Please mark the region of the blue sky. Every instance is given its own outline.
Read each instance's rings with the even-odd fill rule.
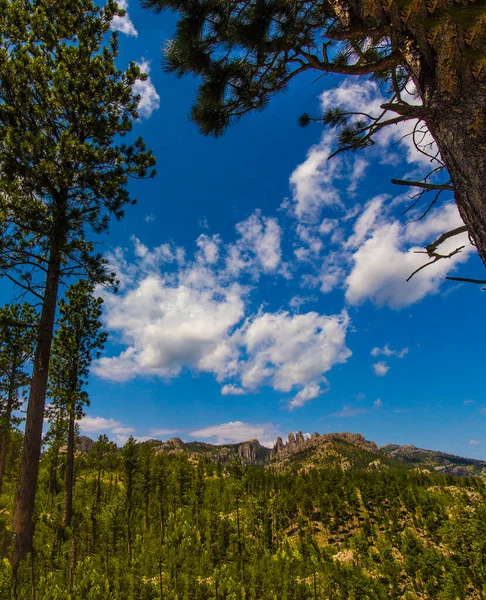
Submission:
[[[408,189],[390,185],[389,179],[419,176],[431,166],[414,150],[404,128],[386,131],[371,150],[326,161],[334,146],[334,133],[317,125],[302,129],[296,122],[302,112],[318,115],[323,106],[339,105],[377,110],[381,92],[368,80],[301,76],[262,113],[246,116],[219,139],[204,138],[187,118],[198,83],[189,78],[179,80],[162,72],[160,48],[173,32],[174,16],[146,13],[132,0],[126,17],[116,22],[120,33],[120,67],[135,59],[151,76],[137,90],[142,94],[141,119],[133,128],[156,153],[158,174],[154,180],[133,183],[131,193],[139,202],[113,227],[103,247],[122,280],[118,295],[105,294],[105,325],[111,338],[102,358],[93,368],[89,388],[91,404],[80,428],[92,438],[104,432],[122,444],[127,436],[196,439],[219,443],[255,438],[269,445],[290,431],[318,432],[343,431],[360,432],[379,443],[406,443],[485,459],[486,401],[482,387],[484,323],[484,297],[479,288],[443,281],[447,273],[476,277],[483,267],[468,242],[460,256],[427,268],[406,284],[406,278],[425,258],[413,252],[461,223],[451,198],[444,197],[428,218],[406,225],[401,213],[406,207]]]

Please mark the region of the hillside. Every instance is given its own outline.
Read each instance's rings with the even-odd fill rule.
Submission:
[[[244,442],[232,444],[215,445],[198,441],[184,442],[179,438],[175,437],[164,442],[157,440],[150,440],[148,443],[155,448],[156,453],[173,454],[185,454],[195,460],[201,457],[207,458],[215,462],[220,461],[225,464],[236,458],[241,459],[244,464],[261,466],[268,463],[272,454],[271,450],[261,445],[259,441],[255,439]]]
[[[306,439],[300,430],[295,435],[291,432],[286,443],[279,437],[274,447],[270,449],[261,445],[257,439],[235,444],[216,445],[200,442],[184,442],[177,437],[164,442],[153,440],[149,443],[159,452],[173,454],[183,453],[195,460],[202,456],[226,464],[237,457],[245,464],[277,469],[298,469],[306,470],[334,466],[345,469],[354,468],[380,469],[398,463],[417,468],[460,476],[474,475],[486,478],[486,462],[452,455],[437,451],[421,449],[411,445],[389,445],[378,447],[375,442],[366,440],[361,434],[343,433],[315,434]]]
[[[478,475],[486,478],[486,462],[474,459],[465,458],[437,451],[421,449],[411,445],[404,445],[402,446],[390,444],[381,447],[380,451],[393,458],[407,464],[432,469],[436,471],[461,476]]]
[[[122,449],[101,436],[96,442],[80,439],[75,461],[74,514],[71,528],[63,528],[63,468],[66,454],[51,446],[42,456],[37,508],[36,551],[31,562],[24,564],[15,583],[8,559],[0,563],[0,598],[33,599],[52,600],[253,600],[384,600],[391,597],[403,600],[478,600],[483,597],[486,583],[486,487],[482,478],[445,475],[443,466],[483,468],[482,463],[408,447],[379,448],[359,434],[339,433],[313,436],[306,440],[300,432],[268,449],[255,440],[221,446],[175,439],[138,443],[131,438]],[[12,547],[12,512],[16,472],[0,497],[0,546],[7,557]]]

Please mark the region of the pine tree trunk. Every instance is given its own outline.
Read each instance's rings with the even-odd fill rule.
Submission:
[[[461,216],[468,229],[471,241],[474,243],[483,262],[486,267],[486,86],[477,85],[464,90],[460,103],[449,104],[438,100],[436,110],[438,117],[427,122],[430,131],[437,143],[455,191],[455,199]]]
[[[74,473],[74,457],[75,435],[75,409],[73,402],[70,408],[67,444],[66,469],[65,474],[65,488],[64,503],[63,524],[63,528],[70,527],[73,513],[72,505],[73,499]]]
[[[47,390],[49,364],[55,319],[60,274],[61,254],[64,238],[64,234],[53,239],[49,258],[44,297],[39,324],[38,337],[34,360],[34,365],[26,419],[20,478],[15,501],[13,520],[13,527],[16,535],[12,565],[16,571],[21,561],[32,549],[34,526],[33,519],[42,441],[42,432],[46,394]]]
[[[4,430],[1,442],[0,465],[0,495],[2,491],[5,472],[8,453],[10,443],[11,427],[11,418],[16,389],[16,377],[17,373],[16,364],[16,358],[14,355],[12,369],[10,376],[10,381],[4,425]]]
[[[395,32],[394,42],[401,52],[404,66],[411,77],[422,101],[425,112],[423,119],[436,142],[453,185],[456,203],[462,219],[467,227],[470,238],[486,267],[486,84],[484,71],[474,59],[474,35],[460,25],[458,15],[442,18],[454,3],[449,0],[435,0],[427,10],[426,3],[417,3],[412,10],[417,14],[405,18],[398,2],[391,3],[386,0],[381,0],[381,9],[389,14],[390,30]],[[440,19],[433,37],[430,21],[423,20],[430,8],[429,17],[434,14]],[[467,5],[472,6],[476,0],[464,0],[463,5],[463,16],[467,15]],[[360,7],[366,5],[359,0]]]
[[[53,456],[50,465],[49,482],[47,504],[48,510],[51,510],[51,502],[52,498],[56,495],[57,491],[57,471],[59,463],[59,445],[57,439],[54,448],[50,451],[53,451]]]

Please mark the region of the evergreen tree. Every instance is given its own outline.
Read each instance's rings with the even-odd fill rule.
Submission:
[[[125,501],[126,513],[127,537],[128,563],[131,567],[133,550],[133,518],[137,477],[139,462],[139,447],[133,436],[130,436],[123,449],[124,473],[124,481],[126,497]]]
[[[59,303],[59,327],[55,336],[50,364],[49,393],[51,400],[51,411],[65,416],[55,415],[55,423],[59,428],[59,423],[67,425],[65,430],[67,447],[66,456],[63,528],[71,526],[74,479],[74,456],[77,427],[76,422],[83,416],[83,408],[88,402],[88,396],[84,388],[87,383],[90,365],[93,359],[98,357],[105,343],[107,334],[100,331],[101,326],[100,322],[102,299],[93,297],[94,284],[81,280],[69,287],[64,297]]]
[[[21,390],[30,382],[30,374],[24,369],[32,359],[35,341],[35,322],[37,318],[35,310],[28,304],[19,305],[13,304],[0,309],[0,464],[0,495],[2,490],[7,459],[9,450],[12,427],[20,422],[14,412],[19,410],[23,401]]]
[[[118,45],[116,33],[106,40],[112,18],[123,13],[112,0],[100,9],[90,0],[45,2],[41,0],[0,0],[0,232],[0,272],[26,291],[33,293],[42,305],[26,421],[21,473],[15,505],[14,523],[15,537],[14,568],[31,548],[34,528],[33,514],[38,473],[47,380],[59,285],[68,276],[80,277],[106,285],[113,284],[114,279],[100,255],[96,254],[93,236],[106,232],[110,217],[122,218],[124,207],[132,202],[126,188],[129,177],[143,178],[150,174],[155,160],[140,138],[128,144],[122,142],[137,117],[138,98],[133,93],[133,83],[146,77],[133,62],[124,73],[115,66]]]
[[[75,454],[78,483],[74,490],[75,513],[70,540],[57,536],[57,526],[62,510],[62,489],[46,511],[45,492],[48,485],[49,462],[42,459],[39,489],[40,511],[32,562],[22,564],[14,581],[9,561],[0,559],[0,597],[22,600],[99,600],[212,599],[216,598],[256,600],[281,598],[305,600],[328,598],[335,600],[405,598],[434,598],[446,600],[482,597],[486,580],[486,488],[482,479],[457,477],[431,471],[421,472],[390,460],[380,468],[350,463],[345,470],[335,465],[305,470],[269,469],[233,464],[222,448],[221,457],[224,474],[219,478],[208,475],[211,470],[203,455],[188,449],[163,451],[154,443],[136,443],[132,437],[121,451],[103,435],[89,450]],[[286,515],[272,525],[281,544],[273,544],[266,523],[270,517],[272,500],[282,497],[281,512]],[[11,537],[7,526],[9,515],[0,510],[0,556],[6,556]],[[431,513],[440,514],[441,524],[431,534],[427,525]],[[146,485],[148,471],[169,485]],[[164,537],[159,519],[159,500],[164,503]],[[318,513],[319,498],[327,497],[326,512]],[[89,507],[97,504],[96,512],[90,514]],[[309,497],[314,511],[305,506]]]
[[[486,172],[486,2],[482,0],[437,0],[430,2],[417,0],[141,0],[143,6],[158,11],[170,9],[180,14],[176,35],[165,47],[165,69],[180,76],[190,73],[203,78],[191,115],[204,134],[221,134],[231,121],[251,111],[263,109],[274,94],[284,90],[292,78],[308,71],[346,75],[371,75],[382,84],[389,97],[381,106],[380,114],[347,113],[337,106],[318,120],[341,128],[337,151],[363,148],[373,143],[374,135],[387,126],[406,121],[416,122],[417,139],[427,129],[436,141],[440,155],[431,156],[433,170],[447,169],[450,179],[433,186],[425,179],[415,183],[423,190],[432,190],[437,193],[452,191],[465,226],[445,233],[425,248],[431,259],[446,258],[437,251],[441,242],[466,230],[486,266],[486,195],[483,190]],[[408,101],[407,89],[415,89],[420,103]],[[307,124],[311,118],[304,114],[301,124]]]

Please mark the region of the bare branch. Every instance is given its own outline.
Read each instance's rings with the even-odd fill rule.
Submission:
[[[425,248],[430,257],[432,256],[437,248],[445,241],[450,238],[460,234],[468,231],[467,226],[462,226],[448,232],[444,233],[432,243],[426,246]]]
[[[424,264],[417,269],[408,277],[406,281],[410,281],[412,277],[425,268],[437,262],[442,259],[448,258],[448,259],[452,258],[456,254],[460,253],[465,246],[462,246],[457,248],[453,251],[447,255],[432,254],[433,260],[429,262]],[[422,252],[425,253],[427,252]]]
[[[446,280],[471,283],[483,285],[486,284],[486,280],[482,280],[470,278],[457,277],[453,277],[449,276],[445,278],[447,279]]]
[[[393,184],[405,186],[418,187],[426,189],[437,190],[450,191],[454,192],[454,188],[452,186],[441,184],[432,184],[424,182],[416,181],[409,181],[405,180],[391,179],[391,183]]]

